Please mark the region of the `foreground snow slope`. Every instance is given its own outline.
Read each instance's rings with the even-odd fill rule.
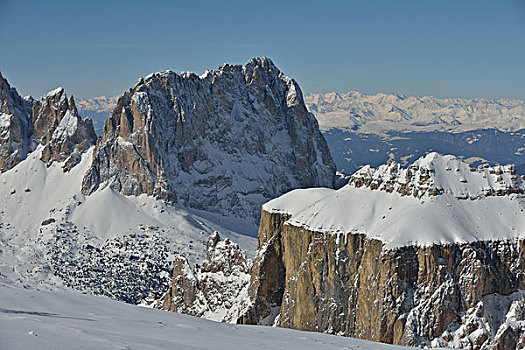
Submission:
[[[302,332],[287,329],[256,326],[243,326],[220,323],[179,314],[135,306],[103,298],[71,292],[48,292],[0,286],[0,349],[7,349],[161,349],[333,349],[392,350],[409,349],[401,346],[393,346],[360,340],[317,333]]]

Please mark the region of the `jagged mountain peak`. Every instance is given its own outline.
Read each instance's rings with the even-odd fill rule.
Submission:
[[[1,118],[0,163],[0,170],[5,171],[10,169],[27,157],[28,153],[33,152],[40,143],[43,147],[42,154],[42,160],[48,162],[52,160],[61,161],[68,160],[64,169],[69,170],[80,161],[80,153],[96,143],[96,137],[91,120],[82,120],[77,110],[75,101],[72,96],[68,99],[65,90],[60,87],[53,90],[38,100],[31,98],[22,98],[15,89],[10,87],[6,79],[0,76],[0,113]]]
[[[148,75],[120,97],[115,108],[106,122],[92,170],[84,180],[84,193],[91,193],[99,187],[108,185],[125,194],[145,193],[180,202],[191,207],[210,210],[229,215],[257,218],[262,203],[293,188],[315,186],[333,186],[335,168],[324,139],[320,133],[314,116],[307,111],[299,85],[279,71],[268,58],[250,60],[244,65],[228,65],[200,76],[190,73],[161,72]]]
[[[60,96],[58,97],[64,96],[65,99],[65,89],[62,87],[58,87],[53,90],[49,91],[46,96],[46,98],[49,98],[55,96]]]

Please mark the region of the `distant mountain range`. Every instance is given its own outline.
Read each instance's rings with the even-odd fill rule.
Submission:
[[[79,100],[78,99],[77,106],[80,114],[84,117],[88,117],[92,119],[96,134],[101,136],[105,120],[108,118],[111,112],[115,107],[118,100],[118,96],[107,97],[105,96],[100,96],[89,99]]]
[[[383,94],[369,95],[356,92],[347,93],[309,94],[304,98],[308,107],[315,115],[321,130],[327,141],[339,171],[350,174],[360,167],[368,164],[376,166],[392,161],[407,165],[429,152],[434,151],[445,154],[453,154],[476,166],[484,162],[492,164],[505,164],[512,163],[517,165],[525,163],[525,101],[504,99],[498,100],[474,99],[439,99],[432,97],[409,97],[392,94]]]

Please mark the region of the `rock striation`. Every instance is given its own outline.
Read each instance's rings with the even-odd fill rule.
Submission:
[[[464,164],[452,157],[430,154],[401,172],[397,166],[385,167],[380,171],[365,170],[355,175],[348,185],[337,191],[326,189],[296,190],[263,205],[258,240],[258,249],[254,261],[249,289],[250,306],[239,321],[243,323],[272,325],[303,330],[324,332],[394,344],[471,349],[515,349],[525,346],[525,264],[525,202],[522,179],[513,177],[511,167],[472,169],[462,171]],[[484,231],[475,232],[469,222],[481,220],[480,215],[488,216],[487,220],[501,223],[500,232],[493,226],[494,234],[491,240]],[[467,231],[448,236],[443,230],[459,230],[457,226],[433,226],[435,221],[452,222],[459,217]],[[402,239],[403,234],[414,230],[416,236],[431,236],[411,243]],[[488,196],[481,183],[493,188],[510,188],[506,193],[496,191]],[[385,228],[394,226],[395,221],[401,223],[399,236]],[[395,189],[406,183],[413,183],[411,193]],[[421,215],[427,226],[418,226],[417,219]],[[492,210],[480,211],[486,205],[493,205]],[[454,209],[448,212],[439,210],[440,206]],[[410,203],[416,203],[420,211],[414,211]],[[468,182],[458,181],[468,174]],[[430,191],[435,185],[443,191]],[[330,220],[329,213],[340,217]],[[394,218],[385,217],[392,211]],[[383,236],[374,232],[378,227]],[[387,203],[384,213],[381,203]],[[389,222],[381,227],[382,219]],[[395,211],[404,205],[406,210]]]
[[[96,137],[91,120],[83,120],[78,113],[73,96],[68,99],[64,88],[55,89],[39,100],[34,100],[30,98],[24,99],[18,95],[16,89],[11,88],[7,80],[0,75],[0,171],[7,171],[26,158],[28,153],[34,151],[40,143],[43,147],[41,159],[46,163],[52,161],[65,162],[64,167],[65,171],[69,170],[80,161],[80,154],[96,143]]]
[[[214,71],[208,71],[200,76],[190,73],[162,72],[148,75],[120,97],[116,107],[105,124],[102,136],[95,153],[92,168],[83,180],[83,192],[88,195],[102,186],[108,186],[128,196],[144,193],[183,204],[190,207],[212,211],[220,214],[244,218],[258,219],[260,204],[293,188],[320,186],[334,187],[335,166],[313,115],[307,111],[300,88],[294,80],[287,77],[267,58],[253,58],[243,66],[226,64]]]

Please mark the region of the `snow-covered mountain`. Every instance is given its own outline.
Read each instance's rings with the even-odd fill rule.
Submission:
[[[120,97],[117,106],[105,124],[103,134],[95,152],[92,167],[83,182],[83,193],[87,195],[107,186],[126,195],[148,194],[198,209],[207,210],[232,217],[258,219],[262,203],[291,189],[316,186],[334,187],[335,165],[313,115],[307,111],[298,84],[278,70],[269,58],[254,58],[243,66],[225,64],[215,71],[208,71],[200,76],[190,73],[161,72],[149,75]]]
[[[263,205],[263,211],[289,214],[288,224],[302,227],[317,232],[330,232],[335,234],[364,233],[368,237],[380,240],[388,247],[411,245],[426,246],[438,243],[442,244],[487,240],[525,238],[525,178],[516,174],[514,166],[481,166],[475,169],[454,156],[444,156],[435,152],[427,155],[405,168],[395,162],[375,169],[365,166],[352,175],[347,185],[338,190],[320,188],[292,191]]]
[[[65,168],[70,169],[79,162],[82,153],[96,143],[96,137],[90,119],[83,120],[78,113],[73,96],[68,99],[64,88],[57,88],[38,100],[33,100],[32,98],[22,99],[14,88],[10,87],[9,83],[0,74],[0,171],[9,170],[27,157],[29,153],[35,150],[38,145],[42,145],[42,161],[46,162],[59,161],[66,161]]]
[[[335,93],[306,95],[305,100],[308,107],[315,115],[328,144],[339,171],[349,174],[367,164],[378,166],[392,160],[407,165],[426,153],[434,151],[445,154],[456,154],[475,166],[484,162],[506,164],[523,164],[525,160],[525,100],[439,99],[432,97],[409,97],[392,94],[365,95],[356,91],[342,94]]]
[[[90,120],[80,118],[73,98],[68,98],[61,87],[38,100],[24,99],[2,77],[0,88],[3,140],[0,144],[0,159],[6,166],[0,174],[0,281],[9,284],[50,289],[72,288],[133,303],[160,298],[171,285],[171,273],[174,257],[181,255],[192,270],[206,258],[208,237],[216,232],[224,239],[234,242],[243,256],[252,257],[255,249],[256,221],[262,203],[293,188],[317,185],[333,186],[335,166],[313,115],[306,110],[298,84],[278,70],[268,58],[250,60],[245,66],[226,65],[202,76],[186,73],[162,72],[148,76],[119,98],[118,106],[107,121],[102,137],[97,140]]]
[[[477,99],[464,99],[456,98],[440,99],[429,96],[418,97],[379,93],[375,95],[368,95],[357,92],[337,93],[333,92],[325,94],[308,94],[305,98],[308,107],[317,117],[322,129],[336,128],[343,130],[357,130],[363,133],[379,134],[392,131],[407,132],[427,132],[431,131],[454,132],[462,132],[483,129],[496,129],[508,132],[516,131],[525,129],[525,101],[504,99],[497,100]]]
[[[513,166],[482,166],[474,169],[456,157],[430,153],[406,167],[395,164],[383,165],[376,169],[366,166],[351,176],[347,185],[337,190],[324,188],[295,190],[264,204],[249,291],[251,305],[241,321],[253,324],[270,324],[303,330],[319,331],[396,344],[476,349],[516,349],[525,346],[525,305],[523,297],[525,267],[522,263],[525,243],[525,176],[517,175]]]

